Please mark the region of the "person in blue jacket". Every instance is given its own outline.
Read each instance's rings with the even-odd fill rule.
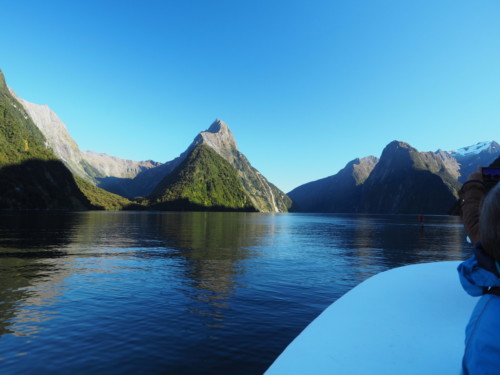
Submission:
[[[500,184],[496,184],[486,196],[483,201],[478,219],[478,225],[473,228],[464,219],[464,225],[468,234],[474,234],[474,256],[460,264],[458,270],[461,283],[466,292],[473,296],[481,296],[474,309],[466,329],[465,351],[462,364],[463,374],[500,374]],[[480,188],[478,175],[467,188],[465,183],[462,193],[464,201],[468,198],[467,189]],[[469,195],[474,196],[477,192],[471,191]],[[466,211],[465,215],[472,214]]]

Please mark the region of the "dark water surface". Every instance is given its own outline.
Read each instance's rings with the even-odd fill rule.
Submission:
[[[261,374],[300,331],[331,303],[358,283],[381,271],[408,264],[445,260],[462,260],[470,253],[460,221],[453,217],[426,217],[425,226],[421,227],[414,216],[388,216],[233,213],[198,213],[85,212],[50,214],[0,214],[0,374]]]

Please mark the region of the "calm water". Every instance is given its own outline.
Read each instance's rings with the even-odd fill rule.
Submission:
[[[0,215],[0,374],[112,374],[116,373],[189,374],[261,374],[300,331],[331,303],[358,283],[383,270],[414,263],[463,259],[471,253],[457,217],[426,217],[425,227],[421,227],[414,216],[378,216],[234,213],[129,213],[87,212],[85,213]]]

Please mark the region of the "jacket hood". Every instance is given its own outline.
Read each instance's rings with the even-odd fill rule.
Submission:
[[[483,248],[479,242],[474,248],[474,255],[469,259],[461,263],[458,268],[460,281],[465,291],[472,296],[481,296],[489,287],[500,287],[500,277],[495,260],[484,253]]]

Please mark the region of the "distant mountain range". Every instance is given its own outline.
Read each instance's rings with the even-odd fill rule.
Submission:
[[[34,189],[29,190],[30,199],[14,200],[29,193],[25,188],[20,194],[21,180],[11,177],[0,181],[0,194],[4,193],[5,209],[55,208],[60,209],[124,209],[227,210],[273,212],[286,212],[291,205],[291,199],[272,184],[254,168],[238,149],[232,133],[224,122],[216,120],[207,131],[201,132],[179,157],[166,163],[126,160],[90,151],[81,151],[64,124],[49,107],[31,103],[18,97],[6,84],[4,76],[0,71],[1,84],[0,88],[3,100],[4,120],[0,119],[0,143],[11,143],[15,137],[16,145],[5,149],[11,156],[0,165],[0,172],[13,174],[9,167],[20,160],[47,159],[53,161],[49,169],[66,171],[58,178],[49,178],[53,183],[50,189],[68,185],[61,178],[72,180],[74,191],[64,195],[70,200],[64,204],[32,205],[43,196],[54,196],[58,194],[48,194],[37,174],[13,173],[33,182]],[[15,123],[9,120],[8,114],[16,119]]]
[[[458,190],[467,177],[480,166],[487,166],[500,156],[500,145],[494,141],[481,143],[454,151],[420,152],[405,142],[394,141],[385,147],[379,160],[372,156],[351,161],[339,172],[335,175],[301,185],[288,193],[294,202],[293,210],[300,212],[340,212],[381,213],[412,213],[445,214],[452,208],[458,197]]]
[[[105,209],[205,210],[279,212],[295,211],[305,212],[428,213],[445,214],[456,200],[458,190],[469,174],[479,166],[488,165],[500,155],[500,145],[495,142],[484,142],[454,151],[420,152],[406,143],[395,141],[386,146],[379,158],[371,156],[353,160],[335,175],[301,185],[286,195],[259,173],[238,149],[233,134],[223,121],[216,119],[207,130],[199,133],[185,151],[176,158],[165,163],[151,161],[132,161],[90,151],[81,151],[58,116],[47,106],[34,104],[20,98],[6,85],[4,77],[0,70],[0,210],[39,209],[61,210]]]

